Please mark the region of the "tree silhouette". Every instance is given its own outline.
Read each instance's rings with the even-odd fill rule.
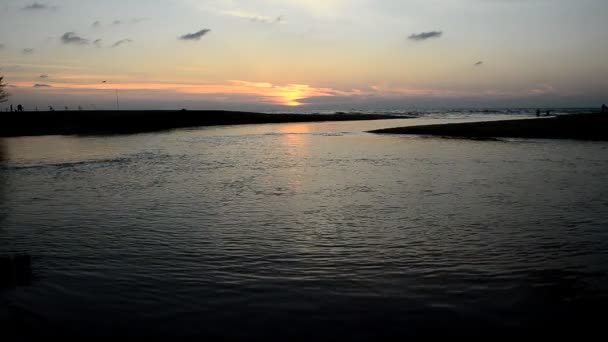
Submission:
[[[9,96],[6,90],[6,88],[7,84],[3,83],[3,76],[0,76],[0,103],[6,102],[8,100],[8,96]]]

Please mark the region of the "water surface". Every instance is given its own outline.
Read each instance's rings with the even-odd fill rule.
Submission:
[[[34,280],[32,286],[2,291],[0,319],[12,327],[34,327],[33,333],[110,334],[172,334],[235,337],[313,337],[330,336],[360,338],[433,334],[515,333],[552,324],[554,331],[597,324],[608,298],[608,143],[513,139],[494,142],[368,134],[365,130],[442,121],[429,118],[412,120],[236,126],[180,130],[157,133],[106,137],[25,137],[0,140],[0,254],[25,253],[33,256]]]

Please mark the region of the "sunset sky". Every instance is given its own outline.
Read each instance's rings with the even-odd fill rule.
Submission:
[[[207,108],[274,110],[291,107],[301,110],[331,108],[389,108],[463,106],[599,106],[608,99],[608,0],[140,0],[43,0],[37,1],[3,0],[0,4],[0,65],[11,94],[10,103],[22,103],[26,109],[56,107],[113,108],[117,88],[122,108],[130,109]]]

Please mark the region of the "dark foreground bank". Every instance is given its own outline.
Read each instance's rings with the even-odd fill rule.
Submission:
[[[339,114],[326,115],[322,114],[271,114],[248,112],[222,111],[183,111],[86,111],[1,113],[0,136],[22,136],[68,134],[119,134],[157,131],[178,128],[205,126],[274,123],[332,121],[369,120],[389,119],[397,117],[385,115]]]
[[[487,122],[463,123],[418,126],[393,128],[370,131],[374,133],[431,135],[449,137],[453,137],[477,139],[506,137],[515,138],[536,138],[559,139],[594,140],[608,141],[608,114],[596,113],[582,113],[555,117],[524,120],[511,120]]]

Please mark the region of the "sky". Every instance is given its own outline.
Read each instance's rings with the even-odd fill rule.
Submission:
[[[608,1],[604,0],[103,0],[1,0],[0,5],[0,71],[9,85],[10,103],[43,109],[53,108],[113,109],[118,99],[122,109],[219,109],[311,111],[321,109],[396,109],[418,107],[598,107],[608,99]]]

